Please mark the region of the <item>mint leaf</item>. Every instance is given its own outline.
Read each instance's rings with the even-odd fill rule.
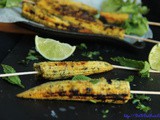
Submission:
[[[148,106],[143,105],[145,104],[140,103],[135,107],[140,110],[141,110],[146,113],[150,110],[152,109]]]
[[[117,62],[121,65],[123,66],[135,68],[139,69],[139,73],[141,76],[142,77],[148,77],[149,79],[150,75],[150,71],[149,73],[150,68],[150,64],[146,61],[140,61],[129,59],[122,57],[117,57],[113,58],[110,58],[114,61]]]
[[[17,76],[13,76],[9,77],[4,77],[3,79],[9,82],[9,83],[17,85],[23,88],[24,88],[24,87],[21,82],[20,78]],[[4,73],[7,73],[5,74],[10,73],[15,73],[17,72],[13,69],[15,68],[10,67],[12,66],[2,64],[3,69]]]

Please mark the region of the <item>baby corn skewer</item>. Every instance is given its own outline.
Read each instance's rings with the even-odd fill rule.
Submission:
[[[130,19],[129,16],[129,14],[125,13],[114,13],[106,12],[102,12],[100,13],[102,17],[104,17],[107,22],[111,24],[121,24],[125,22],[126,20]],[[160,23],[154,22],[149,21],[148,24],[151,25],[156,26],[160,26]]]
[[[119,27],[112,26],[108,26],[104,25],[101,21],[95,18],[95,15],[98,13],[97,10],[91,7],[81,3],[72,1],[73,0],[26,0],[23,2],[22,9],[22,15],[27,18],[34,21],[42,24],[48,27],[60,30],[65,30],[73,32],[87,33],[94,34],[98,34],[110,37],[119,38],[117,39],[131,38],[137,40],[137,41],[142,40],[146,42],[156,43],[160,43],[159,41],[137,37],[133,37],[128,35],[125,35],[125,30]],[[128,16],[124,14],[125,15],[117,15],[116,13],[115,17],[108,17],[110,22],[118,20],[118,22],[121,22],[128,18]],[[105,13],[102,13],[103,16],[105,16]],[[111,16],[110,14],[107,16]],[[117,20],[117,16],[119,16],[118,18]]]
[[[52,100],[64,100],[83,101],[90,101],[107,103],[122,104],[127,103],[130,98],[130,94],[149,94],[160,95],[160,92],[150,91],[130,91],[130,87],[129,82],[125,81],[107,80],[103,78],[97,80],[96,79],[88,80],[67,80],[52,82],[45,83],[36,87],[30,89],[17,95],[17,97],[21,98],[32,99],[38,99],[47,100],[45,99]]]
[[[55,79],[59,79],[68,78],[73,76],[82,74],[85,75],[89,75],[93,74],[100,73],[112,70],[113,69],[117,69],[132,70],[136,71],[139,69],[127,67],[122,66],[112,65],[107,62],[99,61],[81,61],[75,62],[69,61],[67,62],[45,62],[35,63],[34,65],[34,69],[37,71],[23,72],[14,73],[4,74],[0,74],[0,77],[5,77],[21,75],[27,75],[36,74],[36,75],[46,79],[54,80]],[[159,71],[156,71],[150,70],[150,72],[155,73],[160,73]]]
[[[52,82],[45,83],[39,86],[35,87],[31,89],[21,93],[16,96],[21,98],[40,99],[46,99],[53,100],[51,99],[60,100],[66,100],[85,101],[89,101],[102,102],[109,103],[122,104],[126,103],[130,98],[130,89],[129,82],[121,81],[108,81],[107,83],[106,79],[100,79],[96,80],[96,83],[93,83],[94,79],[90,81],[88,80],[67,80]]]

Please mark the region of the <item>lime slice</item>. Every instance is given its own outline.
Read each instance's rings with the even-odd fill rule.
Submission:
[[[152,69],[159,71],[160,71],[160,44],[156,44],[151,50],[149,54],[149,59],[148,57],[150,65]]]
[[[76,48],[75,46],[72,46],[66,43],[61,43],[58,41],[52,39],[46,38],[44,38],[36,36],[35,39],[36,50],[45,58],[49,60],[63,60],[67,58],[72,55]]]

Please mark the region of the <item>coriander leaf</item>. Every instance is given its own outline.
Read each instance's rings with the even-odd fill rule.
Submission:
[[[9,82],[9,83],[17,85],[23,88],[24,88],[24,87],[21,82],[20,78],[17,76],[13,76],[9,77],[4,77],[3,79]],[[3,69],[4,73],[15,73],[17,72],[13,69],[15,68],[10,67],[12,66],[2,64]]]
[[[83,75],[78,75],[76,76],[75,76],[71,79],[74,80],[91,80],[91,78]]]
[[[139,69],[139,73],[141,76],[142,77],[150,77],[150,73],[149,70],[150,70],[150,66],[148,62],[146,61],[140,61],[129,59],[122,57],[116,57],[114,58],[110,58],[114,61],[117,62],[121,65],[123,66],[135,68]]]
[[[101,10],[105,12],[112,12],[123,13],[134,14],[141,13],[139,14],[144,14],[148,13],[149,10],[148,9],[146,6],[142,6],[142,4],[138,4],[136,0],[130,1],[132,0],[125,0],[127,1],[121,0],[109,0],[105,1],[102,3]]]
[[[134,80],[134,76],[130,75],[129,77],[125,79],[125,81],[132,82]]]
[[[100,55],[100,53],[101,52],[97,51],[90,52],[92,51],[88,52],[85,52],[81,54],[82,56],[87,57],[91,59],[93,59],[94,56]]]
[[[128,34],[142,36],[146,33],[148,32],[149,28],[148,24],[148,20],[146,18],[139,14],[135,14],[137,15],[132,15],[132,17],[124,22],[124,25],[122,26],[125,30],[125,33]]]

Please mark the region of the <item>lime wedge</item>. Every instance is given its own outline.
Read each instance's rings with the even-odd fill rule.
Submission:
[[[149,54],[149,57],[148,58],[151,68],[155,70],[160,71],[160,44],[156,44],[151,50]]]
[[[49,60],[63,60],[67,58],[72,55],[76,48],[75,46],[72,46],[66,43],[62,43],[58,41],[52,39],[46,38],[44,38],[36,36],[35,39],[36,50],[45,58]]]

